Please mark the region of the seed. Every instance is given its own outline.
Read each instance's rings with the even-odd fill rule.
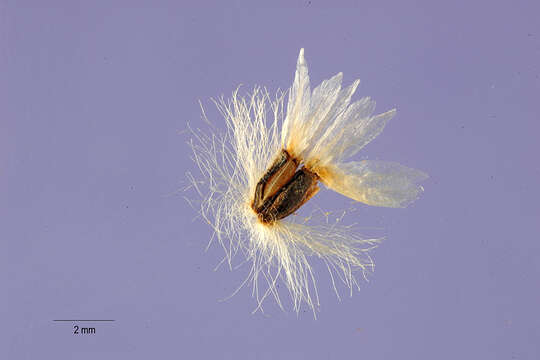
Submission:
[[[286,150],[282,149],[280,153],[269,168],[261,178],[257,184],[252,205],[253,209],[262,223],[270,223],[286,217],[293,213],[319,191],[318,182],[318,175],[303,167],[296,171],[299,162],[290,156]]]

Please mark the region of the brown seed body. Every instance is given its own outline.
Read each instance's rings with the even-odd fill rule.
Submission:
[[[318,183],[318,176],[304,167],[296,171],[298,165],[298,161],[294,159],[283,149],[276,159],[262,177],[256,186],[252,208],[258,215],[260,220],[265,223],[270,223],[283,218],[293,213],[319,191]]]
[[[275,195],[291,180],[295,173],[298,163],[283,149],[259,181],[256,187],[254,197],[252,204],[252,208],[258,213],[262,211],[266,207],[268,207],[268,200]]]

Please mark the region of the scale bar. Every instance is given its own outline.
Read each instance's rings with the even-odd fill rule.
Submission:
[[[59,322],[112,322],[116,320],[111,319],[56,319],[52,321]]]

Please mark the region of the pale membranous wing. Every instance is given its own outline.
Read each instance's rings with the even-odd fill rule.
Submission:
[[[301,49],[299,54],[294,81],[292,86],[289,92],[289,96],[287,106],[287,114],[282,126],[282,147],[287,148],[292,139],[297,137],[297,133],[293,133],[293,127],[297,127],[297,124],[303,124],[306,117],[307,117],[310,106],[311,91],[307,64],[304,58],[304,49]]]
[[[359,162],[351,162],[328,166],[325,170],[323,181],[328,187],[335,191],[355,200],[369,205],[398,208],[405,207],[417,199],[424,188],[418,184],[424,180],[427,179],[428,175],[418,170],[414,169],[392,162],[368,160],[364,160]]]
[[[303,49],[301,49],[297,63],[297,67],[293,84],[290,90],[287,111],[287,115],[282,128],[282,144],[292,156],[301,159],[305,159],[307,154],[314,148],[314,139],[318,139],[326,132],[338,115],[342,114],[348,107],[350,100],[358,85],[359,79],[346,88],[342,89],[341,85],[343,74],[339,73],[329,79],[324,81],[311,92],[310,87],[307,66],[303,53]]]
[[[387,123],[396,113],[395,109],[373,116],[371,116],[375,108],[375,101],[366,97],[350,105],[347,109],[337,116],[336,120],[316,142],[308,156],[307,162],[316,168],[334,164],[354,155],[361,149],[380,134]]]

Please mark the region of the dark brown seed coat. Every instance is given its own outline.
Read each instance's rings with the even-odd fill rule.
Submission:
[[[252,207],[259,217],[260,220],[265,223],[270,223],[283,218],[293,213],[319,191],[318,183],[318,176],[304,167],[296,171],[298,165],[298,161],[290,156],[286,150],[282,150],[269,168],[262,177],[256,187]]]

